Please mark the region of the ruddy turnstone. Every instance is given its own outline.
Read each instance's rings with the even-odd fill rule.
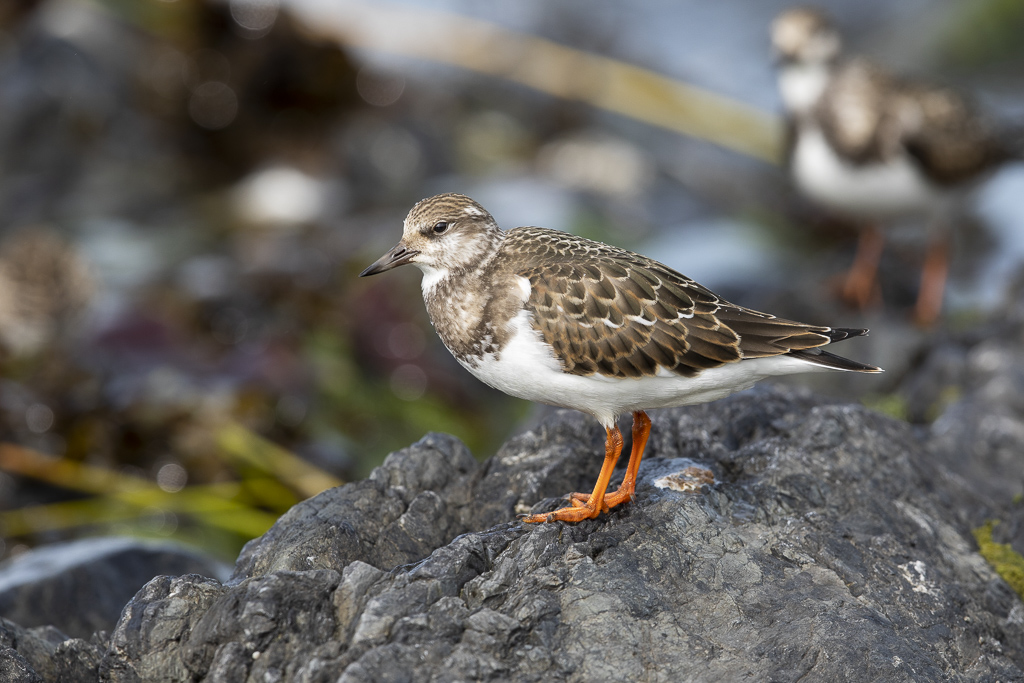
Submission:
[[[864,223],[856,257],[843,285],[843,298],[863,308],[874,297],[877,269],[884,241],[877,223],[905,215],[919,215],[929,222],[933,233],[925,261],[915,314],[919,322],[929,324],[940,312],[948,262],[947,239],[937,220],[960,195],[1001,164],[1022,155],[1024,136],[1014,135],[981,116],[964,98],[950,90],[897,78],[861,57],[843,58],[841,37],[825,15],[814,9],[795,8],[778,15],[771,28],[771,38],[778,65],[778,83],[788,121],[787,160],[795,184],[804,195],[828,209]]]
[[[442,194],[417,202],[405,220],[402,241],[360,274],[367,277],[411,262],[423,272],[422,293],[431,322],[451,354],[478,379],[508,394],[536,402],[579,410],[595,417],[606,430],[605,461],[592,494],[570,493],[571,507],[525,517],[525,522],[576,521],[595,517],[631,498],[651,424],[645,410],[711,401],[750,387],[766,377],[818,370],[881,372],[879,368],[833,355],[822,348],[835,341],[865,334],[868,330],[835,328],[793,322],[728,303],[695,281],[651,259],[629,251],[554,230],[527,226],[503,232],[486,209],[462,194]],[[606,489],[624,443],[616,419],[628,410],[633,414],[633,448],[621,487],[606,496]]]

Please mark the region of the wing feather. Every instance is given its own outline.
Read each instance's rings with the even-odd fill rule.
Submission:
[[[532,288],[526,307],[532,314],[533,323],[568,372],[580,375],[598,374],[621,378],[650,377],[665,371],[683,376],[694,376],[704,370],[750,358],[773,356],[815,348],[833,341],[830,329],[783,320],[729,303],[687,277],[645,257],[610,246],[540,228],[520,228],[509,232],[504,248],[511,250],[521,265],[515,273],[528,279]]]

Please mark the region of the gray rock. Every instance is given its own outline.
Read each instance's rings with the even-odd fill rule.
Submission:
[[[226,584],[198,577],[154,580],[129,604],[102,659],[101,674],[110,681],[160,680],[429,681],[490,680],[777,680],[1015,680],[1024,675],[1024,623],[1020,601],[974,550],[968,527],[944,504],[947,494],[925,432],[852,405],[825,404],[805,391],[764,389],[713,404],[658,413],[636,501],[596,520],[570,525],[525,526],[509,519],[529,499],[589,486],[599,467],[600,427],[579,415],[561,411],[514,440],[482,468],[472,466],[461,443],[435,435],[393,456],[369,481],[323,494],[295,511],[240,559],[233,582]],[[688,494],[657,487],[652,482],[693,465],[713,470],[716,482]],[[352,535],[323,539],[319,549],[311,547],[313,526],[371,524],[378,537],[344,545]],[[343,557],[333,568],[289,571],[267,566],[264,553],[289,554],[286,538],[297,539],[300,553],[274,561],[297,564]],[[432,540],[420,529],[414,503],[432,486],[438,502],[430,507],[443,518]],[[354,488],[379,506],[359,505]],[[560,501],[549,497],[534,509],[551,509]],[[446,538],[472,524],[476,514],[478,529]]]
[[[0,617],[0,683],[30,682],[56,679],[57,664],[54,656],[57,646],[68,637],[51,626],[28,629]]]
[[[381,568],[387,568],[421,559],[456,536],[473,528],[472,485],[479,474],[480,466],[466,447],[451,435],[431,434],[411,446],[389,455],[383,466],[375,469],[368,479],[330,490],[293,507],[263,536],[248,543],[239,557],[232,580],[263,575],[273,571],[331,569],[336,571],[357,559]]]
[[[635,500],[597,519],[574,525],[525,525],[513,520],[516,512],[552,510],[568,490],[589,490],[601,465],[602,430],[590,418],[557,410],[480,466],[455,438],[435,434],[391,456],[368,480],[323,493],[291,510],[267,535],[247,546],[227,584],[196,575],[153,579],[129,602],[109,640],[90,643],[20,630],[0,650],[20,680],[47,679],[75,663],[106,681],[528,681],[909,680],[1024,681],[1024,604],[976,551],[970,530],[993,515],[1005,521],[996,528],[1000,542],[1020,543],[1021,505],[1012,501],[1024,488],[1024,382],[1019,332],[962,345],[947,377],[960,383],[959,397],[930,427],[915,426],[790,388],[763,388],[704,406],[657,412]],[[654,484],[705,469],[715,477],[684,492]]]
[[[965,484],[953,492],[962,496],[952,503],[976,524],[1024,490],[1024,470],[1022,456],[1024,452],[1024,334],[1021,327],[965,348],[961,358],[961,379],[944,385],[944,392],[960,397],[929,426],[934,453],[951,472],[961,478]],[[936,349],[928,360],[943,353],[943,349]],[[968,494],[972,500],[963,499]]]
[[[22,655],[13,648],[0,649],[0,680],[4,683],[42,683],[43,679]]]
[[[100,664],[106,648],[79,638],[70,638],[65,640],[56,647],[53,654],[57,682],[75,682],[98,681]]]
[[[126,605],[120,621],[111,636],[109,645],[101,665],[103,679],[112,681],[191,680],[189,669],[181,657],[180,644],[197,622],[223,592],[221,584],[216,580],[196,575],[187,575],[176,578],[163,576],[153,579]]]
[[[52,625],[71,636],[88,639],[94,632],[113,629],[124,606],[139,589],[156,575],[200,573],[223,578],[227,572],[223,566],[177,544],[162,542],[146,542],[128,538],[95,538],[40,547],[9,560],[0,567],[0,616],[24,626]]]

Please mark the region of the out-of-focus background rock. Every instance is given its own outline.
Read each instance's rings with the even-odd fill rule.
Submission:
[[[682,2],[646,7],[603,1],[522,2],[485,7],[453,0],[381,4],[336,0],[7,0],[0,9],[0,555],[16,555],[30,546],[103,532],[178,538],[228,561],[294,503],[336,483],[363,477],[390,452],[434,430],[456,434],[479,457],[488,457],[535,409],[478,384],[451,359],[428,327],[414,271],[359,281],[357,273],[399,238],[402,218],[414,201],[440,191],[461,191],[484,203],[504,227],[534,224],[563,229],[649,253],[737,302],[810,322],[872,327],[872,337],[848,343],[847,354],[887,367],[883,378],[818,377],[811,386],[920,422],[930,421],[959,394],[959,375],[904,387],[901,379],[925,362],[941,365],[932,341],[981,321],[1003,300],[1024,256],[1024,168],[1010,165],[980,188],[959,219],[953,277],[943,327],[925,333],[907,324],[921,253],[920,230],[896,228],[882,268],[886,309],[860,314],[835,305],[827,281],[849,262],[855,232],[797,200],[772,158],[777,104],[766,27],[785,2]],[[905,4],[836,0],[825,4],[847,32],[852,46],[900,69],[962,86],[1003,119],[1024,121],[1022,2],[934,0]],[[701,128],[637,101],[607,101],[587,78],[607,58],[729,98]],[[668,86],[623,67],[615,72],[640,93]]]
[[[199,574],[206,576],[226,577],[229,573],[225,567],[173,543],[134,540],[127,538],[89,539],[57,543],[18,555],[6,564],[0,574],[0,615],[25,627],[53,626],[72,637],[89,638],[96,632],[113,630],[124,606],[144,584],[158,574]]]

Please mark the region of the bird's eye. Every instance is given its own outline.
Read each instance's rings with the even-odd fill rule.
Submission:
[[[442,234],[447,231],[449,227],[449,223],[445,221],[440,221],[433,226],[432,230],[434,234]]]

